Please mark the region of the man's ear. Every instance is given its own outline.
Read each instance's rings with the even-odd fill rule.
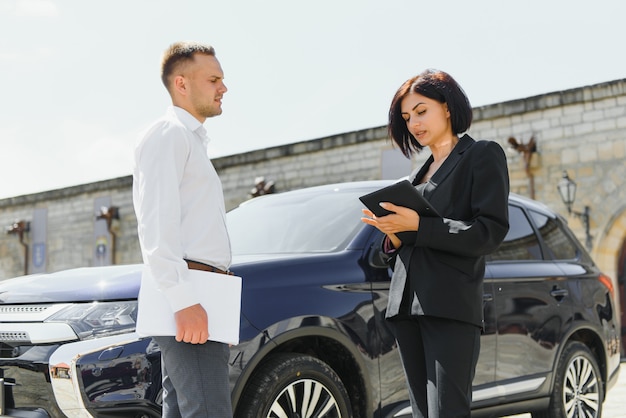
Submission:
[[[173,84],[173,89],[177,92],[182,95],[186,95],[187,93],[187,87],[185,78],[181,75],[179,75],[174,77]]]

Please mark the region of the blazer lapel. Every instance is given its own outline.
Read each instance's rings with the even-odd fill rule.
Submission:
[[[433,156],[431,154],[428,159],[426,161],[420,168],[413,171],[409,177],[409,181],[415,186],[419,183],[419,180],[423,178],[427,171],[429,166],[434,160]]]

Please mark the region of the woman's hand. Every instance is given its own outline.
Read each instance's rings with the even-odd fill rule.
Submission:
[[[400,247],[400,241],[396,236],[397,232],[414,231],[418,231],[420,218],[416,211],[405,207],[395,205],[388,202],[381,202],[380,206],[389,211],[395,213],[380,217],[375,216],[369,209],[361,209],[365,217],[361,218],[363,222],[373,226],[389,236],[395,248]]]

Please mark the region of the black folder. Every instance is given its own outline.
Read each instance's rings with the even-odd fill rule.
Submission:
[[[360,197],[361,202],[377,216],[379,217],[394,213],[383,208],[378,204],[381,202],[388,202],[396,205],[414,209],[420,216],[427,217],[442,217],[413,185],[406,179]]]

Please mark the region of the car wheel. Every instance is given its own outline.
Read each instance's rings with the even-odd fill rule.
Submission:
[[[587,346],[578,342],[569,342],[565,348],[560,358],[555,376],[555,381],[551,398],[549,410],[538,413],[533,413],[533,418],[576,417],[601,417],[603,397],[603,386],[597,361]]]
[[[347,392],[338,375],[325,363],[316,358],[307,355],[287,353],[281,353],[268,358],[253,374],[244,391],[236,409],[235,417],[240,418],[266,418],[277,417],[292,418],[305,417],[330,418],[351,417],[352,413]]]

